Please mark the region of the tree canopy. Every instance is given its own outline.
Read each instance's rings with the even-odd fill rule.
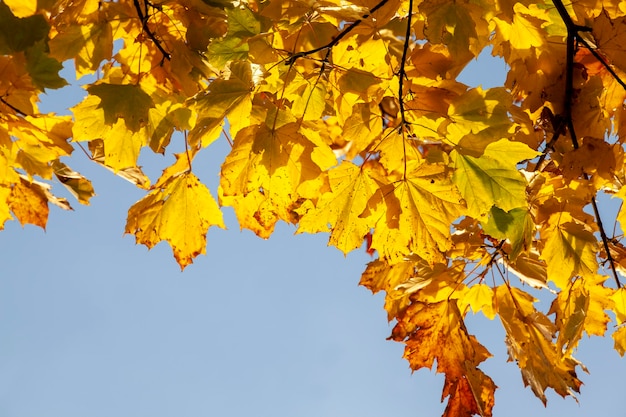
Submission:
[[[149,248],[166,240],[182,269],[207,250],[206,236],[210,227],[224,227],[221,207],[233,207],[240,225],[267,239],[279,221],[296,225],[298,233],[329,233],[329,244],[346,253],[365,246],[375,259],[367,265],[360,283],[374,292],[385,291],[388,318],[395,323],[390,339],[406,344],[405,356],[413,370],[434,367],[446,376],[441,398],[448,402],[443,416],[491,416],[496,385],[479,367],[491,354],[466,328],[464,318],[471,311],[502,322],[510,361],[516,361],[525,383],[544,404],[548,387],[563,396],[574,395],[582,385],[577,373],[585,367],[573,356],[582,336],[612,336],[618,354],[626,353],[626,291],[621,284],[626,258],[621,225],[626,219],[626,208],[602,219],[598,201],[608,197],[626,199],[626,178],[623,142],[626,138],[626,3],[618,0],[533,1],[431,0],[123,0],[2,0],[0,14],[0,228],[11,219],[45,228],[50,204],[71,210],[70,201],[54,194],[61,184],[83,205],[95,194],[90,181],[69,166],[74,150],[145,190],[145,196],[129,208],[125,231]],[[38,104],[47,89],[60,89],[68,83],[58,73],[67,60],[72,60],[78,78],[92,75],[96,81],[83,85],[87,96],[70,109],[72,116],[39,113]],[[471,88],[456,80],[461,71],[485,49],[506,62],[507,80],[498,88]],[[222,164],[219,189],[210,191],[193,172],[194,158],[220,139],[232,147]],[[169,153],[177,131],[185,146],[159,178],[148,178],[137,163],[140,152]],[[538,309],[527,287],[533,287],[552,304],[547,312]]]

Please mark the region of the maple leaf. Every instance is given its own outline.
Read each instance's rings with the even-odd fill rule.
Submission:
[[[407,343],[406,356],[414,370],[434,365],[445,375],[446,416],[492,415],[495,384],[477,367],[489,354],[467,330],[462,320],[469,310],[503,322],[510,359],[518,362],[524,381],[544,403],[547,387],[562,395],[574,394],[581,385],[574,371],[579,364],[571,355],[585,335],[606,335],[610,315],[616,315],[615,348],[622,356],[626,350],[626,299],[620,274],[626,267],[623,237],[610,235],[598,197],[602,193],[626,200],[624,144],[626,140],[626,5],[617,0],[536,3],[427,0],[408,4],[399,0],[233,2],[229,0],[133,1],[8,0],[0,3],[0,227],[15,217],[21,224],[47,225],[50,204],[69,211],[70,202],[53,194],[52,182],[59,181],[83,205],[95,194],[91,182],[65,164],[75,148],[67,141],[88,142],[90,159],[149,193],[129,209],[126,231],[148,247],[167,240],[182,269],[206,249],[206,231],[212,226],[224,227],[218,205],[193,171],[192,162],[198,154],[219,155],[219,147],[209,146],[222,137],[232,148],[220,166],[219,204],[233,207],[240,226],[268,239],[279,220],[297,225],[297,233],[329,232],[329,243],[346,254],[366,244],[368,253],[379,257],[368,264],[360,283],[374,292],[384,291],[387,317],[397,323],[391,338]],[[59,70],[71,59],[78,78],[95,73],[97,80],[85,86],[87,96],[69,109],[73,116],[42,115],[38,105],[47,90],[67,85]],[[487,48],[504,61],[505,85],[487,89],[469,87],[458,80],[466,66]],[[153,186],[137,162],[141,152],[176,156]],[[552,299],[550,318],[534,308],[532,297],[514,285],[535,287]],[[621,207],[614,219],[625,225],[626,209]],[[489,286],[484,280],[488,273],[495,279]],[[520,278],[513,284],[504,272]]]
[[[511,249],[507,256],[511,260],[515,260],[520,253],[530,249],[535,232],[535,226],[530,213],[526,208],[516,208],[509,211],[508,213],[493,205],[490,211],[487,220],[481,223],[484,231],[492,237],[501,240],[508,239],[511,245]]]
[[[111,59],[113,48],[113,37],[111,23],[105,20],[95,22],[91,22],[76,26],[67,26],[58,28],[58,33],[49,41],[50,55],[60,61],[64,61],[68,59],[73,59],[75,65],[77,78],[93,73],[99,68],[102,61]]]
[[[292,209],[299,197],[298,189],[308,181],[319,184],[320,167],[316,164],[313,152],[316,144],[306,139],[299,131],[297,124],[290,123],[273,130],[267,124],[252,126],[239,132],[235,140],[234,146],[223,165],[220,187],[220,202],[225,205],[232,205],[239,212],[240,225],[250,229],[262,237],[269,237],[277,220],[292,221]],[[313,185],[313,193],[318,188]]]
[[[533,297],[519,289],[505,285],[501,285],[496,288],[497,311],[506,332],[506,341],[510,360],[515,360],[521,369],[523,381],[526,386],[530,386],[535,395],[545,404],[547,400],[545,390],[549,387],[562,396],[571,395],[578,391],[582,383],[576,376],[575,367],[580,363],[569,355],[558,350],[552,340],[555,332],[555,325],[544,315],[533,307]]]
[[[54,169],[54,173],[57,178],[78,200],[82,204],[89,205],[89,199],[95,195],[94,189],[90,181],[79,173],[73,170],[65,164],[57,160],[53,162],[52,167]]]
[[[372,210],[377,212],[379,219],[376,224],[372,239],[372,247],[378,250],[382,256],[394,262],[413,252],[429,262],[441,260],[443,253],[451,246],[449,224],[463,212],[460,196],[450,180],[447,169],[443,165],[426,163],[420,164],[411,162],[407,167],[407,178],[395,184],[385,184],[371,201]]]
[[[590,274],[597,270],[598,265],[596,257],[597,249],[597,244],[592,232],[588,227],[577,222],[568,221],[568,215],[556,213],[551,218],[550,227],[544,229],[545,247],[540,258],[545,260],[548,265],[548,277],[561,289],[566,288],[571,277],[577,274],[585,275]]]
[[[9,0],[3,2],[10,8],[13,15],[19,18],[23,18],[31,16],[37,11],[37,0]]]
[[[525,191],[527,183],[516,167],[518,162],[535,157],[539,154],[524,144],[503,139],[487,146],[482,156],[478,157],[463,154],[456,150],[452,151],[451,156],[456,168],[453,178],[467,204],[469,215],[476,218],[484,217],[494,205],[507,212],[526,205]]]
[[[48,204],[48,200],[42,189],[35,184],[22,179],[13,186],[9,195],[6,201],[10,209],[23,226],[26,224],[32,224],[45,229],[47,223],[49,211]],[[3,217],[6,217],[6,211]]]
[[[550,313],[556,313],[556,322],[560,324],[560,330],[557,340],[557,349],[569,353],[576,347],[584,330],[588,335],[603,336],[606,331],[609,318],[605,311],[611,306],[610,298],[614,291],[603,285],[607,277],[599,276],[577,279],[571,282],[569,287],[560,292],[550,308]]]
[[[360,216],[365,210],[368,202],[378,188],[375,179],[380,168],[375,164],[368,164],[362,167],[358,167],[350,162],[344,161],[340,166],[328,172],[330,187],[330,192],[323,194],[317,203],[315,208],[307,211],[300,219],[298,231],[313,233],[332,230],[329,243],[346,253],[361,246],[365,236],[376,223],[373,219]]]
[[[413,371],[424,367],[431,368],[435,360],[437,361],[437,372],[446,374],[442,398],[449,397],[444,416],[471,416],[475,414],[490,416],[494,402],[493,395],[496,387],[492,380],[476,367],[491,355],[473,336],[468,333],[455,300],[432,303],[414,302],[401,314],[391,336],[392,340],[403,341],[406,345],[404,356],[409,362]],[[440,349],[443,345],[447,349]]]
[[[220,210],[207,188],[203,185],[193,173],[185,172],[170,177],[129,209],[128,218],[125,229],[125,233],[134,234],[137,242],[151,248],[161,241],[166,240],[171,246],[175,257],[182,269],[189,265],[196,256],[206,252],[206,234],[209,227],[214,226],[225,228]]]

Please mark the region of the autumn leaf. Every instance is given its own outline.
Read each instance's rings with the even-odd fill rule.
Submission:
[[[597,244],[592,232],[585,225],[568,220],[567,216],[557,213],[551,217],[550,226],[544,230],[545,248],[541,256],[548,265],[548,277],[561,289],[566,288],[570,279],[576,274],[587,275],[596,271],[598,266],[596,257],[597,249]]]
[[[424,367],[431,368],[436,359],[438,372],[446,374],[442,399],[449,397],[444,416],[471,416],[475,414],[490,416],[493,405],[493,395],[496,387],[492,380],[476,367],[491,355],[467,330],[455,300],[433,303],[413,302],[400,316],[398,322],[393,330],[391,338],[397,341],[403,341],[406,345],[404,356],[409,362],[412,369],[417,370]]]
[[[487,221],[481,223],[484,231],[492,237],[501,240],[508,239],[511,245],[511,249],[507,256],[511,260],[515,260],[520,253],[530,249],[535,232],[535,226],[530,213],[527,209],[521,208],[512,209],[508,213],[493,205],[489,213]]]
[[[182,269],[189,265],[197,255],[206,253],[206,234],[209,227],[214,226],[225,228],[219,208],[208,190],[193,173],[186,172],[170,178],[130,208],[125,232],[135,235],[137,243],[145,244],[149,249],[165,239],[171,246],[175,257]]]
[[[496,288],[497,311],[506,332],[506,341],[510,360],[516,360],[521,370],[524,384],[530,387],[535,394],[545,404],[547,400],[545,394],[546,388],[552,388],[561,396],[572,395],[579,390],[582,383],[576,376],[575,368],[579,363],[568,354],[561,352],[553,342],[554,333],[556,329],[555,325],[543,314],[535,309],[533,305],[534,300],[532,296],[518,289],[505,285],[501,285]]]
[[[463,209],[460,196],[450,180],[447,170],[440,164],[409,164],[406,179],[395,184],[385,184],[369,204],[379,213],[372,241],[372,247],[378,250],[383,257],[395,262],[410,253],[414,253],[430,262],[441,260],[442,254],[451,246],[449,224],[461,214]]]
[[[24,180],[22,180],[14,185],[7,200],[9,208],[22,225],[31,224],[38,226],[45,230],[47,222],[49,211],[47,199],[45,195],[41,189],[32,183]]]
[[[73,170],[65,164],[59,161],[55,161],[52,166],[54,170],[54,173],[57,178],[74,196],[81,204],[89,205],[89,199],[95,195],[94,189],[90,181],[79,173]]]
[[[504,139],[487,146],[482,156],[478,157],[463,154],[456,150],[452,151],[451,156],[456,169],[453,178],[467,204],[469,215],[476,218],[484,217],[493,205],[507,212],[513,209],[523,207],[527,204],[525,196],[526,180],[519,172],[516,166],[518,162],[536,157],[537,153],[524,144],[510,141]]]
[[[56,193],[59,183],[83,205],[96,194],[89,179],[69,167],[76,158],[89,159],[147,193],[129,209],[125,231],[150,248],[162,241],[168,242],[182,269],[207,250],[206,233],[211,226],[224,227],[220,206],[232,207],[240,226],[268,239],[280,221],[296,226],[297,233],[329,233],[328,243],[346,254],[363,247],[371,257],[360,283],[373,292],[384,292],[386,316],[396,323],[391,337],[406,344],[405,356],[414,370],[434,365],[445,377],[446,416],[492,415],[495,385],[477,366],[490,355],[462,322],[470,310],[503,323],[509,356],[521,368],[523,380],[544,403],[548,387],[563,395],[574,395],[581,385],[572,355],[586,335],[605,336],[615,316],[614,347],[621,356],[626,352],[626,307],[622,281],[626,265],[626,250],[618,223],[626,224],[626,209],[606,210],[604,195],[626,200],[626,89],[626,6],[617,0],[537,3],[426,0],[414,3],[397,0],[233,2],[229,0],[133,1],[87,0],[6,0],[0,4],[0,227],[12,220],[45,228],[51,205],[69,211],[72,205]],[[489,89],[463,83],[465,70],[474,59],[489,52],[500,61],[506,81]],[[47,90],[65,87],[63,67],[72,64],[86,95],[67,108],[55,108],[62,116],[47,112]],[[196,172],[219,165],[218,205]],[[526,287],[551,303],[549,315],[536,309]],[[164,169],[156,182],[148,177],[156,169]]]
[[[592,279],[577,279],[571,282],[567,288],[560,292],[550,308],[550,313],[556,314],[556,321],[561,329],[557,339],[557,350],[569,353],[576,347],[584,331],[589,335],[603,336],[607,329],[609,318],[605,312],[611,305],[611,296],[613,291],[603,285],[607,277],[597,276]]]
[[[361,246],[365,236],[376,223],[373,219],[360,216],[365,210],[369,200],[377,190],[377,184],[374,179],[381,168],[374,163],[360,168],[350,162],[344,161],[340,166],[329,171],[330,192],[322,195],[315,207],[305,212],[300,219],[298,231],[313,233],[332,230],[329,243],[346,253]]]
[[[11,10],[14,15],[19,18],[23,18],[34,15],[37,10],[37,1],[33,0],[9,0],[4,2]]]

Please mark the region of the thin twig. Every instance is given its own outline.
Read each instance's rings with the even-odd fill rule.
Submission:
[[[602,56],[597,52],[596,48],[593,48],[583,37],[578,37],[578,41],[586,47],[592,54],[605,68],[613,77],[618,84],[620,84],[626,91],[626,84],[617,74],[614,70]]]
[[[27,114],[11,104],[4,99],[4,97],[0,97],[0,102],[1,102],[8,107],[21,116],[26,116]]]
[[[145,13],[141,8],[139,0],[133,0],[135,8],[140,19],[142,23],[142,29],[153,42],[162,54],[164,59],[171,60],[171,54],[166,51],[163,47],[161,43],[156,37],[149,27],[148,24],[149,17],[147,11],[147,3],[144,3],[145,9]]]
[[[285,62],[286,65],[292,65],[299,58],[305,57],[312,54],[328,49],[329,50],[338,43],[338,42],[370,16],[384,5],[386,4],[388,0],[382,0],[372,8],[369,12],[365,14],[359,19],[355,21],[343,29],[335,38],[325,45],[306,51],[296,53],[289,57]],[[328,52],[326,56],[328,57]]]
[[[400,69],[398,73],[399,81],[399,103],[402,125],[406,124],[405,111],[403,96],[403,87],[404,79],[407,78],[405,68],[408,52],[410,40],[411,31],[413,0],[409,0],[407,23],[404,43],[403,48],[403,52],[401,60]]]
[[[405,116],[404,95],[404,81],[407,77],[405,69],[406,61],[409,47],[411,31],[413,0],[409,0],[408,12],[406,30],[402,56],[398,76],[399,80],[398,97],[401,119],[401,123],[399,129],[403,132],[407,125],[407,121]],[[404,166],[403,177],[406,181],[407,175],[406,141],[404,137],[402,143],[403,144]]]

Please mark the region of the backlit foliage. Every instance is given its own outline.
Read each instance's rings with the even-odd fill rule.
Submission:
[[[390,339],[406,344],[405,356],[413,370],[434,367],[446,376],[441,399],[448,402],[444,416],[492,415],[496,385],[479,367],[491,354],[467,329],[464,320],[470,310],[501,322],[510,359],[518,364],[524,382],[545,404],[548,387],[564,397],[579,392],[582,366],[573,356],[583,335],[612,336],[619,354],[626,353],[626,289],[622,288],[626,251],[621,235],[626,209],[620,209],[615,218],[600,218],[598,198],[626,199],[624,148],[626,137],[626,2],[619,0],[530,1],[424,0],[3,0],[0,5],[0,228],[10,219],[45,227],[50,203],[69,210],[69,202],[52,194],[52,184],[65,185],[82,205],[95,194],[90,182],[66,164],[75,147],[84,150],[95,161],[147,191],[145,197],[129,208],[126,231],[148,247],[167,240],[182,269],[206,249],[206,233],[211,226],[224,227],[220,207],[233,207],[241,226],[267,239],[279,221],[296,225],[298,233],[329,232],[329,244],[346,253],[365,245],[374,256],[360,282],[374,292],[385,291],[388,317],[396,323]],[[86,97],[70,109],[73,117],[39,113],[38,102],[43,92],[67,85],[58,70],[70,59],[78,78],[92,74],[97,81],[84,85]],[[456,80],[461,71],[487,47],[505,62],[508,71],[505,85],[492,89],[470,88]],[[228,141],[232,148],[222,164],[219,189],[209,191],[193,172],[193,159],[217,140]],[[172,133],[182,131],[186,148],[159,178],[149,179],[136,163],[141,152],[169,153]],[[528,287],[552,302],[549,311],[539,311]]]

